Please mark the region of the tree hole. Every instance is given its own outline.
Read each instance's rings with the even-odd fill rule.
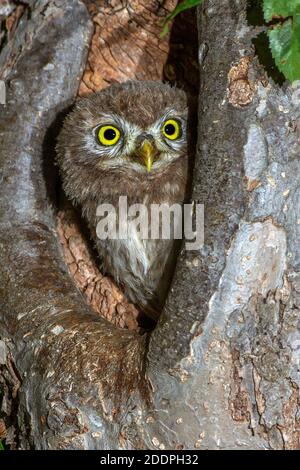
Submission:
[[[136,0],[130,3],[126,2],[122,9],[100,1],[85,1],[94,24],[94,31],[86,64],[79,90],[79,97],[100,90],[116,82],[123,82],[127,80],[145,80],[164,81],[188,91],[196,100],[199,88],[198,49],[196,9],[185,12],[177,17],[170,28],[170,34],[164,38],[160,38],[162,20],[177,4],[176,0],[168,1],[168,10],[160,1],[145,5],[141,0]],[[74,209],[60,190],[57,219],[57,225],[65,262],[76,285],[84,296],[87,302],[96,313],[119,327],[142,332],[154,329],[155,323],[140,311],[138,307],[130,303],[112,279],[102,274],[99,269],[99,259],[93,248],[85,223],[80,214],[80,210]]]

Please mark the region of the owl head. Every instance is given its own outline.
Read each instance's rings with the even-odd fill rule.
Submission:
[[[185,158],[188,152],[188,135],[189,131],[188,112],[188,99],[185,92],[158,82],[127,82],[122,84],[115,84],[99,92],[78,100],[73,109],[66,119],[58,139],[57,151],[59,164],[63,175],[65,191],[72,197],[81,184],[80,191],[84,193],[89,188],[90,193],[93,188],[99,190],[99,181],[109,184],[107,177],[111,175],[110,184],[124,186],[126,182],[146,183],[156,179],[160,175],[169,171],[176,163]]]

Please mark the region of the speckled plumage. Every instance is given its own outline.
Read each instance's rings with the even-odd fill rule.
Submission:
[[[157,82],[129,82],[122,84],[116,84],[100,92],[78,100],[72,112],[67,116],[58,139],[57,154],[65,192],[70,199],[81,207],[83,215],[87,221],[102,263],[103,270],[114,278],[117,283],[122,286],[129,299],[156,318],[163,305],[174,267],[176,242],[172,240],[141,240],[137,233],[131,232],[128,240],[98,240],[96,233],[96,225],[99,220],[96,216],[97,206],[102,203],[109,203],[118,206],[119,196],[128,196],[128,204],[143,203],[148,206],[152,203],[168,203],[183,202],[186,194],[189,170],[188,143],[189,128],[188,111],[188,100],[185,92]],[[115,124],[122,131],[122,141],[110,148],[100,145],[95,136],[95,130],[100,125],[107,122]],[[155,157],[150,172],[142,163],[137,149],[140,136],[146,134],[151,138],[155,149]],[[182,136],[174,142],[167,141],[161,134],[162,123],[171,116],[179,120],[182,126]]]

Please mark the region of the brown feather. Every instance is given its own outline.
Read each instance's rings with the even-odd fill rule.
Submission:
[[[151,82],[129,82],[122,84],[117,84],[85,98],[79,99],[71,113],[67,116],[58,139],[57,150],[57,158],[60,168],[65,192],[74,203],[80,206],[87,221],[105,272],[111,275],[124,289],[129,299],[155,316],[161,311],[172,275],[176,258],[176,240],[139,240],[135,243],[133,236],[128,240],[98,240],[96,233],[96,225],[99,220],[96,216],[97,206],[102,203],[109,203],[118,206],[119,196],[128,196],[128,204],[145,203],[149,208],[152,203],[158,204],[165,202],[170,204],[183,202],[187,192],[187,184],[191,160],[188,156],[191,130],[188,115],[188,99],[185,92],[161,83]],[[155,144],[159,151],[150,173],[143,165],[138,163],[132,135],[138,127],[143,132],[148,130],[168,112],[180,119],[185,127],[180,143],[165,142],[163,138],[155,134]],[[109,150],[100,147],[95,136],[95,128],[107,119],[112,120],[117,119],[126,127],[123,131],[124,146]],[[148,269],[141,263],[139,249],[148,260]],[[131,146],[130,153],[126,146]]]

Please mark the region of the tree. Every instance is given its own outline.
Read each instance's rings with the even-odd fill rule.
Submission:
[[[91,26],[86,10],[79,0],[61,1],[54,4],[31,2],[31,16],[20,21],[12,46],[1,51],[0,63],[8,88],[8,101],[1,113],[1,164],[3,171],[1,206],[1,354],[6,388],[10,384],[10,393],[17,420],[19,447],[97,449],[128,448],[180,449],[185,448],[220,449],[299,449],[299,307],[300,301],[299,268],[299,96],[299,84],[280,87],[267,77],[254,54],[251,41],[255,33],[246,21],[246,1],[207,0],[198,13],[201,72],[197,153],[193,181],[193,200],[205,203],[205,245],[200,252],[181,252],[167,304],[156,328],[151,334],[141,335],[131,331],[118,329],[94,314],[74,286],[65,266],[57,238],[50,177],[44,162],[47,155],[47,130],[74,98],[86,56]]]

